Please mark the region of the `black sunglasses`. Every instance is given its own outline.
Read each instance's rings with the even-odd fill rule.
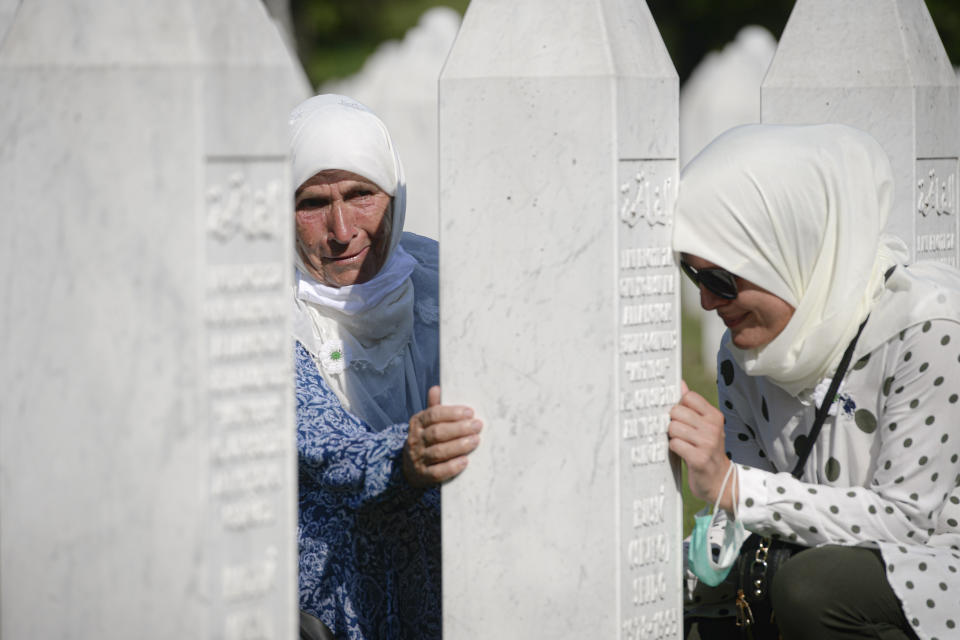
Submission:
[[[728,300],[735,300],[738,295],[738,289],[736,283],[736,276],[724,269],[717,267],[711,268],[697,269],[681,259],[680,266],[682,270],[697,286],[702,285],[709,291],[718,297]]]

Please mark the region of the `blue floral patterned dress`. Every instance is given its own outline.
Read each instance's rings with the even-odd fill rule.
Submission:
[[[440,489],[420,490],[410,487],[403,478],[400,457],[408,426],[397,423],[377,432],[343,409],[338,399],[324,381],[311,357],[298,341],[295,347],[299,469],[300,608],[320,618],[340,639],[428,639],[441,637],[440,546]]]

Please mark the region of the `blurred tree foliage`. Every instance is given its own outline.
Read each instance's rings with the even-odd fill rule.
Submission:
[[[432,6],[449,6],[463,14],[470,0],[291,0],[291,9],[299,55],[312,82],[317,86],[329,79],[348,76],[359,70],[367,56],[383,41],[402,38],[405,32],[416,24],[421,14]],[[748,24],[762,25],[779,39],[795,0],[648,0],[648,4],[683,82],[708,51],[720,49],[734,38],[739,29]],[[960,65],[960,0],[927,0],[927,4],[953,65]]]
[[[330,79],[346,77],[359,70],[367,56],[384,40],[402,39],[407,30],[416,24],[423,12],[434,6],[450,6],[463,15],[470,0],[291,0],[291,11],[299,56],[312,83],[317,86]]]
[[[710,50],[718,50],[731,41],[743,26],[753,24],[765,27],[779,40],[795,0],[647,0],[682,82]],[[956,0],[925,0],[951,61],[955,66],[960,64],[960,2]]]

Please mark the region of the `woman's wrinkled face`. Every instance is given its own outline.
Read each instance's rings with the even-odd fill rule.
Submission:
[[[742,349],[756,349],[768,344],[781,333],[793,315],[795,308],[774,294],[740,277],[736,277],[737,289],[737,297],[732,300],[727,300],[716,295],[703,286],[699,287],[702,308],[708,311],[715,311],[730,331],[733,344]],[[683,254],[684,260],[696,269],[712,268],[719,266],[700,258],[689,254]]]
[[[295,194],[295,209],[297,249],[309,273],[321,283],[335,288],[367,282],[378,273],[385,260],[389,242],[389,222],[386,215],[390,202],[390,196],[366,178],[350,172],[338,170],[329,170],[318,173],[302,184]]]

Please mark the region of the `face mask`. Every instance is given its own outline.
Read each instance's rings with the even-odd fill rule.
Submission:
[[[688,546],[688,567],[702,582],[712,587],[719,585],[727,576],[736,560],[741,546],[747,534],[736,514],[737,504],[738,480],[734,479],[732,500],[734,513],[733,520],[727,520],[724,527],[724,538],[717,561],[713,561],[708,533],[715,517],[720,498],[724,493],[728,481],[736,468],[736,464],[731,463],[725,476],[711,514],[708,506],[695,515],[695,522]]]

